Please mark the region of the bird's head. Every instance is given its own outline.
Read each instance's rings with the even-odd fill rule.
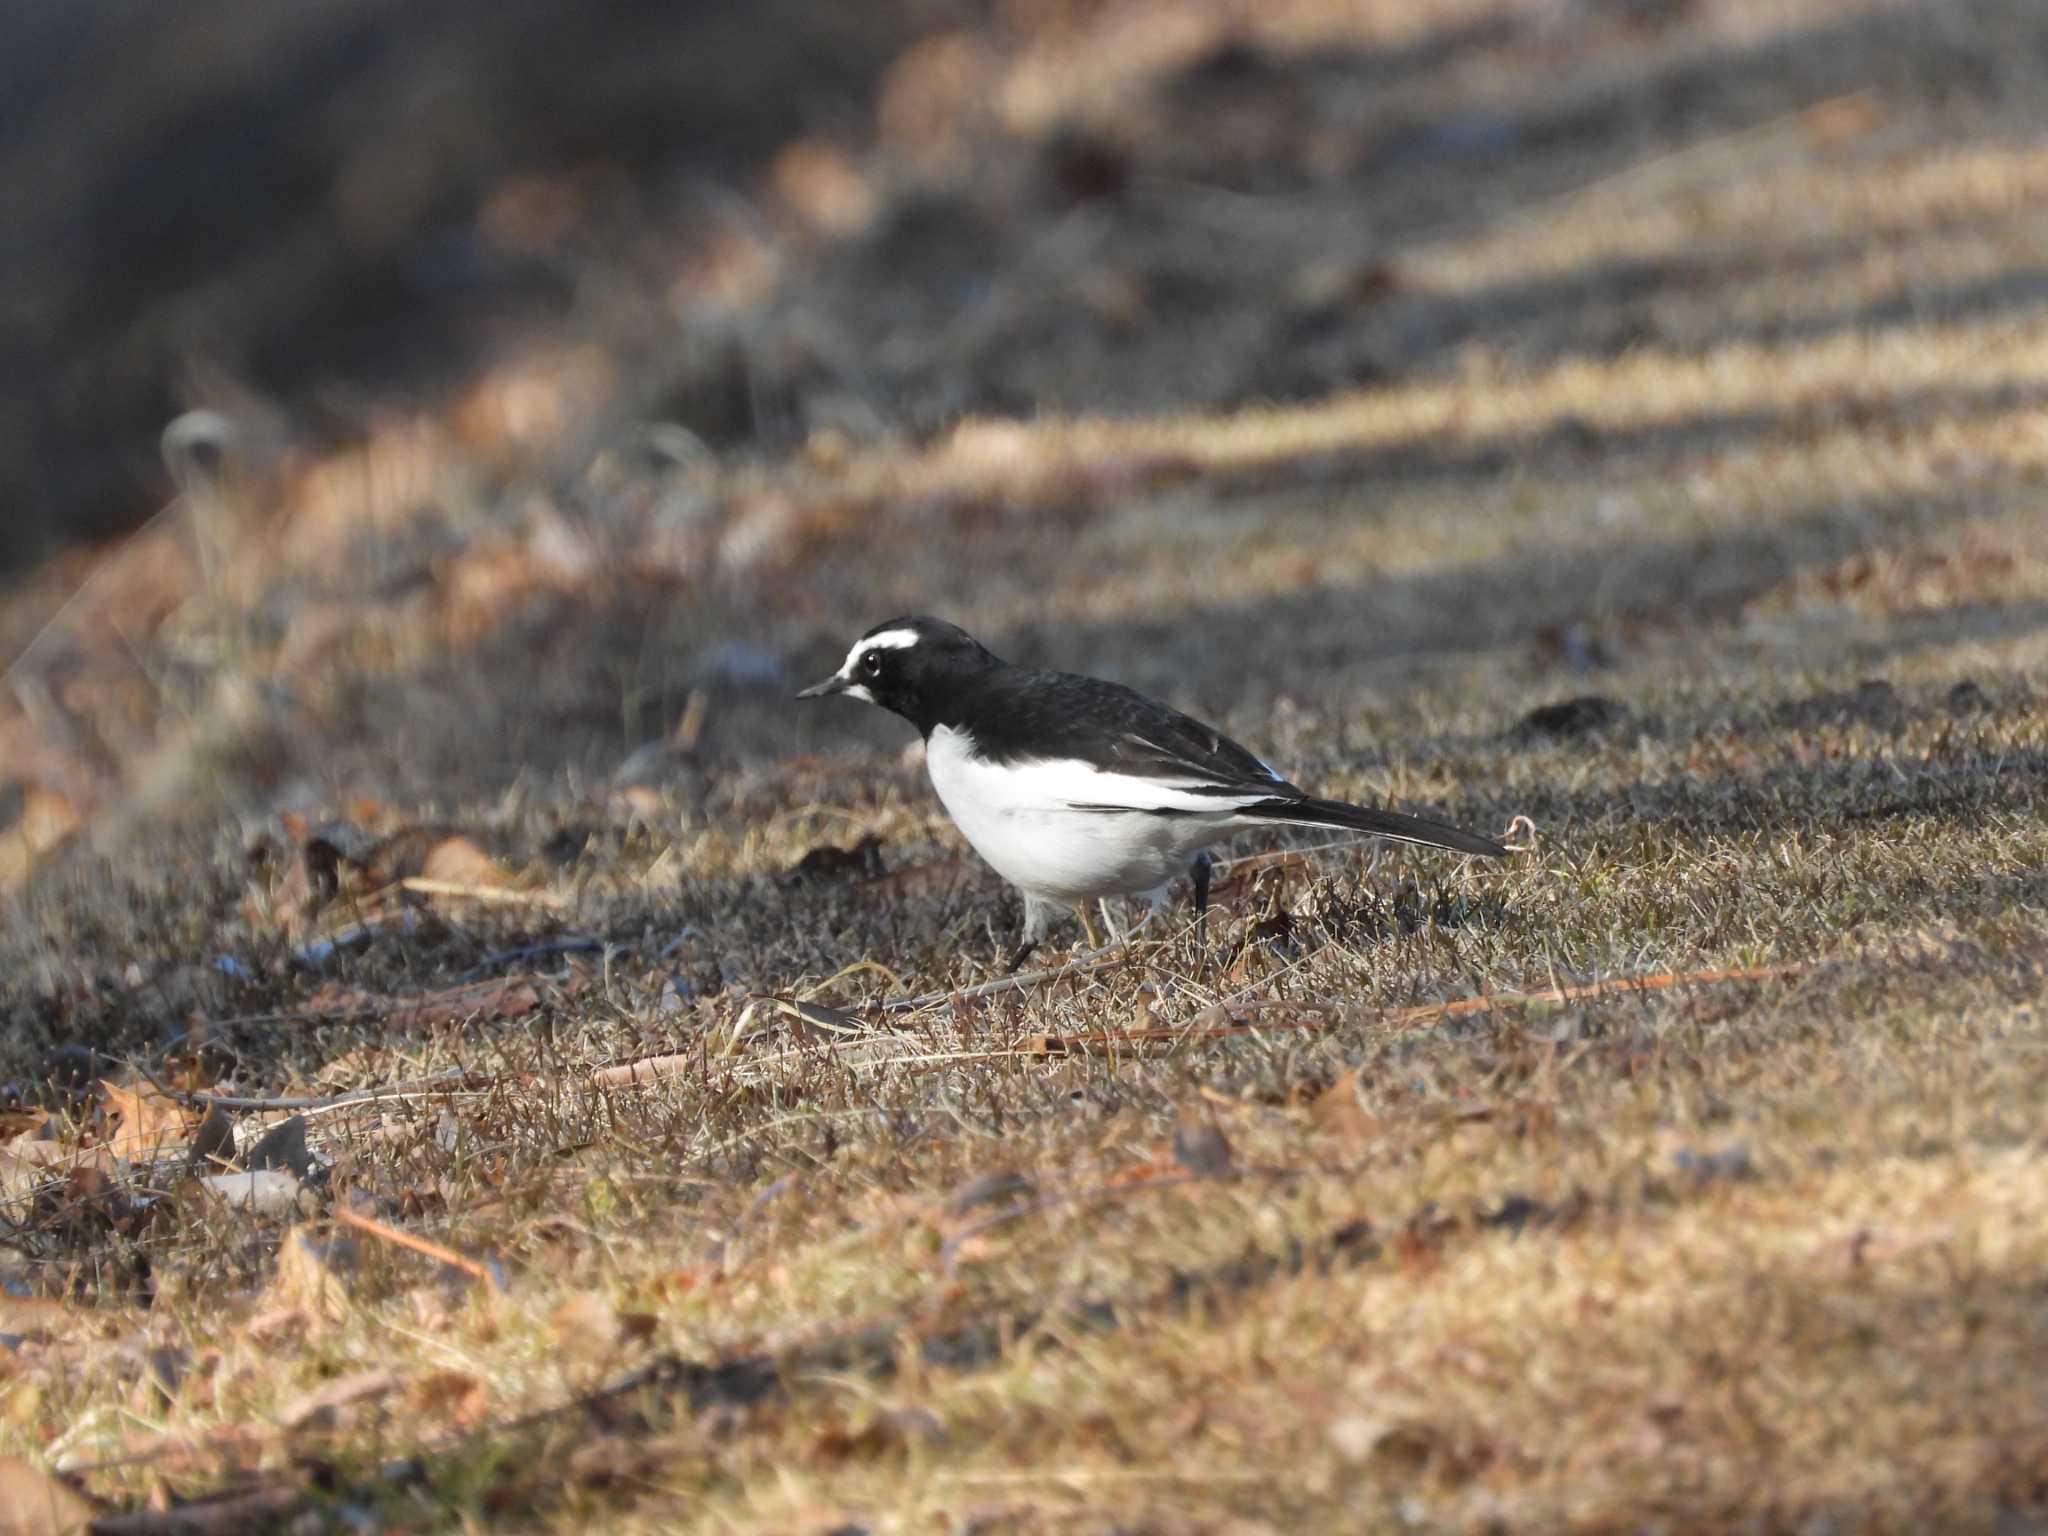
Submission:
[[[890,709],[928,731],[936,719],[935,711],[959,680],[1001,665],[1000,660],[959,627],[931,617],[903,617],[877,625],[854,643],[840,669],[829,677],[797,694],[800,699],[843,694]]]

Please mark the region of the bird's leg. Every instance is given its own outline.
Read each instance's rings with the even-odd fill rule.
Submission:
[[[1060,910],[1058,905],[1027,894],[1024,899],[1025,910],[1021,944],[1009,960],[1006,973],[1014,974],[1043,941],[1056,921]]]
[[[1089,920],[1087,903],[1083,902],[1076,910],[1089,949],[1093,950],[1102,947]],[[1105,909],[1105,923],[1107,920],[1107,914]]]
[[[1214,861],[1209,851],[1204,850],[1196,854],[1190,865],[1190,875],[1195,913],[1195,936],[1198,975],[1207,964],[1207,914]]]
[[[1169,890],[1164,887],[1144,893],[1145,909],[1139,921],[1124,932],[1122,942],[1127,946],[1141,933],[1150,927],[1164,909]]]

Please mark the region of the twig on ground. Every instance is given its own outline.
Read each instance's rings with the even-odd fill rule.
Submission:
[[[503,1275],[496,1265],[475,1260],[451,1248],[391,1226],[344,1204],[337,1204],[333,1212],[337,1220],[366,1234],[418,1253],[465,1272],[496,1290],[506,1289]]]
[[[97,1536],[228,1536],[255,1528],[268,1528],[273,1521],[296,1510],[308,1497],[303,1487],[287,1484],[219,1494],[164,1510],[142,1509],[100,1516],[90,1523],[90,1530]]]
[[[535,905],[559,910],[567,905],[565,898],[550,892],[479,886],[420,877],[409,877],[397,882],[400,888],[411,893],[470,899],[492,903]]]
[[[1679,987],[1771,979],[1810,972],[1819,962],[1793,962],[1749,968],[1653,973],[1523,993],[1492,994],[1410,1007],[1389,1015],[1384,1022],[1399,1027],[1470,1015],[1502,1007],[1578,1001],[1621,994],[1667,990]]]
[[[182,1090],[166,1085],[139,1062],[130,1062],[135,1071],[162,1095],[198,1107],[247,1112],[291,1111],[324,1111],[349,1105],[430,1096],[453,1091],[480,1091],[501,1081],[496,1076],[479,1079],[457,1067],[430,1077],[382,1087],[359,1089],[331,1095],[269,1097],[225,1095],[198,1090]]]
[[[557,955],[599,952],[605,948],[606,941],[598,937],[578,935],[501,951],[489,955],[468,970],[454,978],[454,985],[466,985],[485,978],[502,966],[518,961]]]
[[[654,1083],[682,1075],[692,1066],[700,1064],[703,1059],[701,1052],[692,1051],[666,1054],[593,1070],[590,1076],[591,1085],[598,1088],[634,1086]]]

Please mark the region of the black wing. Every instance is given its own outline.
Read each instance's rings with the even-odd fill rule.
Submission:
[[[1208,725],[1120,684],[1063,673],[1005,669],[988,675],[974,691],[971,732],[979,755],[998,763],[1048,759],[1079,760],[1104,771],[1153,779],[1195,792],[1230,797],[1253,795],[1300,797],[1305,793],[1281,778],[1255,754]]]

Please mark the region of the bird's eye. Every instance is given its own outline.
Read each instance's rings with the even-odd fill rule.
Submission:
[[[862,669],[867,675],[878,676],[881,670],[881,659],[878,653],[870,652],[863,658]]]

